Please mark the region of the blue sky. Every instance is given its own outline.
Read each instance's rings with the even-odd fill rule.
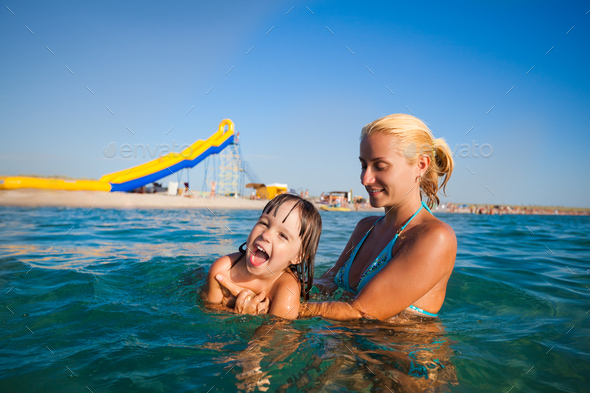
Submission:
[[[34,174],[92,178],[144,162],[149,158],[106,158],[102,150],[110,143],[156,145],[189,143],[209,137],[223,118],[231,118],[241,135],[242,152],[263,183],[288,183],[290,188],[309,189],[312,195],[336,189],[353,189],[356,194],[367,195],[359,180],[358,139],[363,125],[390,113],[413,113],[428,124],[435,136],[445,138],[455,153],[456,167],[443,202],[535,204],[590,207],[588,178],[590,115],[590,2],[434,2],[410,3],[334,1],[296,2],[99,2],[28,2],[9,0],[0,12],[0,135],[0,175]],[[191,188],[201,189],[203,167],[191,169]],[[474,157],[473,144],[493,146],[491,157]]]

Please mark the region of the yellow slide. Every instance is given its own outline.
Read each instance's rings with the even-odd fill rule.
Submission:
[[[218,131],[206,140],[198,140],[180,153],[170,153],[138,166],[105,175],[98,180],[75,180],[53,179],[15,176],[7,177],[0,177],[0,189],[36,188],[47,189],[74,190],[113,191],[130,191],[156,181],[185,168],[193,167],[212,154],[217,154],[234,141],[234,123],[228,119],[224,119],[219,125]]]

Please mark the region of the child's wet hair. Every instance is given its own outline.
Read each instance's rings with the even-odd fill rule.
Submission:
[[[314,266],[315,256],[319,242],[322,226],[322,222],[320,214],[313,203],[294,194],[286,194],[278,195],[267,203],[263,210],[262,214],[272,214],[275,218],[277,212],[283,203],[291,201],[295,203],[284,219],[283,222],[287,219],[289,215],[293,210],[297,210],[299,214],[300,226],[299,236],[302,242],[301,248],[299,254],[302,261],[298,264],[289,266],[291,270],[299,280],[301,289],[300,294],[305,300],[309,300],[309,293],[313,284]],[[240,251],[245,255],[245,243],[240,247]]]

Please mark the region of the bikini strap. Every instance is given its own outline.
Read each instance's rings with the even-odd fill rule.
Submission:
[[[340,285],[344,286],[346,290],[354,292],[349,285],[349,276],[350,270],[360,246],[363,244],[369,234],[378,222],[385,218],[385,215],[376,220],[375,222],[367,232],[359,243],[353,249],[352,253],[339,270],[334,278],[340,280]],[[432,214],[431,210],[428,207],[422,200],[421,202],[421,206],[410,218],[396,233],[394,239],[383,249],[382,254],[389,256],[397,239],[404,229],[417,214],[421,211],[423,207]],[[361,290],[364,285],[364,277],[362,275],[357,285],[357,294]],[[379,258],[379,257],[371,264],[374,265]],[[368,273],[368,269],[365,273]]]
[[[375,226],[375,224],[384,218],[386,216],[382,216],[377,220],[375,222],[365,234],[359,243],[352,249],[352,253],[345,262],[343,266],[339,270],[334,278],[340,280],[340,285],[344,287],[344,289],[350,292],[355,292],[349,285],[349,276],[350,270],[355,258],[358,251],[366,239],[369,234]]]
[[[402,232],[405,228],[411,221],[422,209],[424,207],[430,211],[423,201],[422,200],[422,204],[420,207],[410,218],[397,232],[395,238],[396,239]]]
[[[426,208],[426,209],[429,213],[433,214],[429,207],[427,205],[424,201],[421,201],[422,206]]]
[[[387,261],[391,258],[391,254],[393,247],[397,240],[399,236],[406,227],[412,220],[422,209],[424,207],[429,208],[422,202],[421,206],[396,233],[393,239],[386,245],[377,258],[371,264],[365,271],[361,276],[357,285],[357,291],[360,292],[366,283],[375,275],[381,270]]]

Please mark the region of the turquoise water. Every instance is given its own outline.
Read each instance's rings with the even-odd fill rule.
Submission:
[[[254,391],[285,392],[421,391],[572,392],[588,391],[590,384],[590,313],[590,218],[554,216],[489,216],[437,214],[455,229],[459,246],[455,270],[448,286],[447,299],[437,321],[389,324],[370,322],[333,323],[316,318],[289,322],[270,316],[242,316],[206,309],[197,296],[210,263],[219,256],[235,251],[247,236],[259,212],[223,210],[114,210],[65,208],[0,208],[0,349],[0,392],[105,392],[132,391],[215,392]],[[323,212],[324,228],[317,258],[316,277],[328,269],[341,253],[356,222],[368,213]]]

